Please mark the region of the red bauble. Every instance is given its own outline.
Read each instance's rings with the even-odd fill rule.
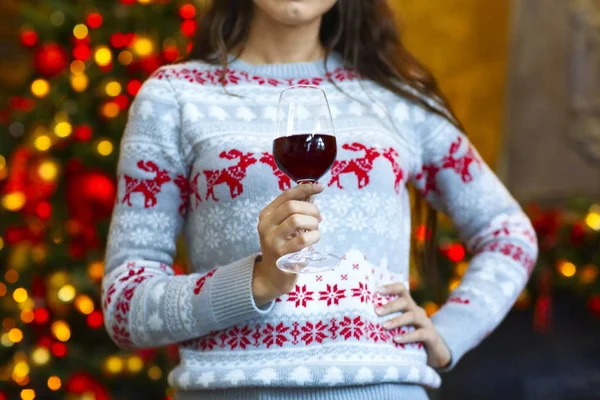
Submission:
[[[76,127],[74,131],[74,137],[76,140],[83,141],[87,141],[91,139],[92,138],[93,132],[92,128],[88,125],[81,125],[77,127]]]
[[[66,192],[66,199],[70,214],[73,218],[81,222],[91,223],[108,217],[111,215],[115,200],[116,192],[116,185],[114,179],[103,172],[97,171],[83,171],[68,178]]]
[[[196,31],[197,27],[197,25],[196,21],[192,20],[187,20],[183,21],[180,28],[182,33],[186,36],[190,37],[194,35]]]
[[[140,65],[142,70],[145,74],[150,75],[157,69],[162,65],[162,61],[160,57],[155,55],[153,55],[145,58],[140,61]]]
[[[37,72],[43,76],[49,78],[59,74],[68,66],[68,57],[67,53],[63,47],[56,43],[49,42],[44,44],[37,49],[34,55],[34,66]]]
[[[39,38],[37,34],[34,30],[28,29],[23,29],[20,36],[22,44],[28,47],[32,47],[33,46],[37,43]]]
[[[88,44],[77,44],[73,50],[73,57],[78,60],[85,61],[90,58],[91,54],[91,50]]]
[[[588,305],[591,311],[596,315],[600,317],[600,295],[593,295],[589,300]]]
[[[103,21],[101,14],[95,12],[90,14],[89,14],[86,21],[88,26],[93,29],[98,28],[102,25]]]
[[[140,89],[142,85],[141,81],[137,80],[132,80],[128,83],[127,88],[127,90],[130,95],[132,96],[136,96]]]
[[[88,373],[82,372],[75,372],[70,377],[65,384],[65,388],[68,393],[75,394],[82,394],[88,392],[93,393],[93,398],[96,400],[109,400],[110,398],[108,391],[98,380]]]
[[[177,48],[178,47],[173,46],[172,47],[168,47],[163,50],[163,58],[168,62],[174,62],[179,56],[179,52]]]
[[[569,241],[572,245],[576,246],[580,246],[584,243],[585,239],[585,226],[583,222],[577,222],[572,226],[569,237]]]

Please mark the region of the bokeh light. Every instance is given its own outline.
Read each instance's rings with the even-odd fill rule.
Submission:
[[[42,98],[47,96],[50,90],[50,85],[47,80],[43,79],[37,79],[31,83],[31,91],[33,95],[39,98]]]

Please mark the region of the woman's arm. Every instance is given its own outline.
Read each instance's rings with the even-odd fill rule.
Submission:
[[[432,318],[435,327],[450,349],[452,356],[451,369],[465,353],[474,347],[501,322],[512,306],[528,280],[537,257],[537,241],[529,220],[517,203],[490,169],[482,160],[465,135],[443,118],[430,116],[415,129],[418,156],[410,179],[428,202],[451,217],[473,257],[460,285],[451,294],[447,302]]]
[[[107,249],[103,285],[103,304],[106,328],[115,343],[124,348],[152,347],[179,342],[204,335],[213,330],[222,329],[269,311],[272,306],[272,301],[259,308],[253,299],[252,282],[256,254],[227,265],[218,267],[206,273],[175,276],[172,267],[176,241],[181,231],[186,210],[188,173],[182,150],[180,108],[170,83],[166,80],[151,78],[143,86],[131,107],[128,123],[122,140],[118,172],[118,197],[111,223]]]

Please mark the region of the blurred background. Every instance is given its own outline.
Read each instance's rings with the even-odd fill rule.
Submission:
[[[156,68],[186,55],[195,31],[197,17],[209,2],[189,0],[4,0],[0,1],[0,343],[0,399],[166,399],[174,395],[165,378],[178,359],[175,347],[129,353],[117,349],[105,334],[99,298],[104,244],[115,194],[115,173],[119,144],[129,105],[142,83]],[[541,254],[531,281],[502,325],[445,377],[443,388],[431,394],[432,399],[600,399],[600,168],[600,0],[444,0],[391,0],[408,47],[432,68],[483,158],[492,166],[531,216],[540,240]],[[448,221],[444,221],[440,241],[440,271],[448,291],[458,284],[469,262]],[[430,314],[439,306],[427,296],[429,286],[416,275],[411,277],[412,290]],[[182,246],[175,269],[185,274],[185,250]]]

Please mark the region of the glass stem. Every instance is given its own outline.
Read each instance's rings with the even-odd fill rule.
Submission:
[[[312,245],[301,250],[300,252],[314,252],[314,249]],[[315,195],[312,195],[304,201],[308,202],[312,204],[313,202],[314,204]],[[300,185],[313,184],[316,182],[310,181],[302,181],[298,183]],[[306,232],[306,230],[303,231]]]

